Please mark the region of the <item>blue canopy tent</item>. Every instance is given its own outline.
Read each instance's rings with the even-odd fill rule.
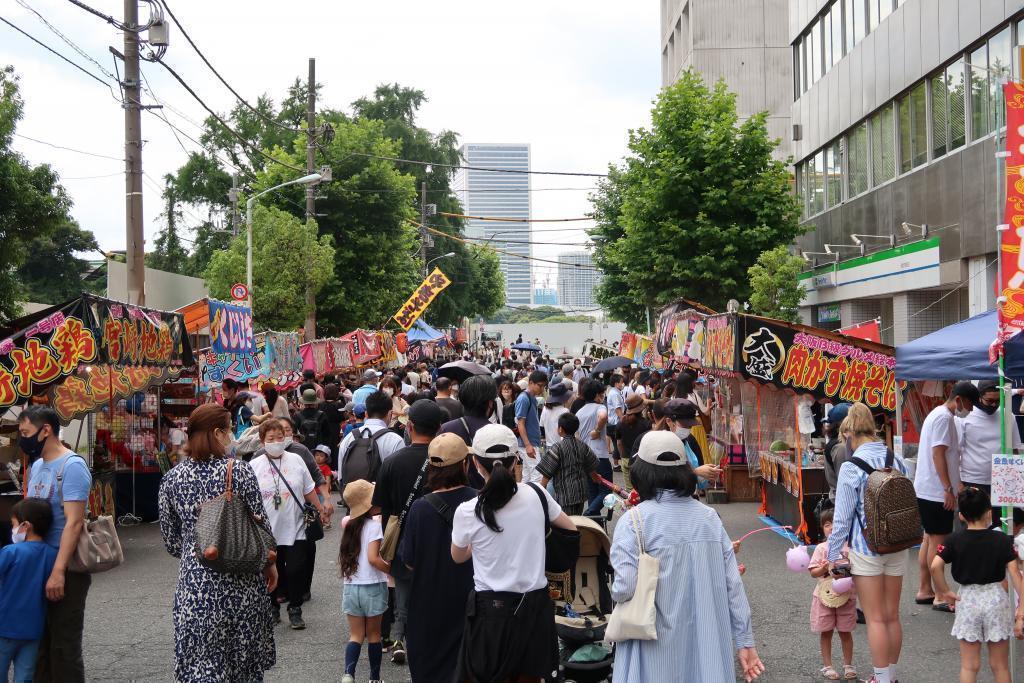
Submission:
[[[410,329],[407,334],[408,344],[433,342],[445,339],[445,335],[427,324],[422,319],[418,319]]]
[[[989,347],[996,337],[997,321],[997,312],[992,310],[954,324],[905,344],[896,347],[896,377],[901,380],[997,379],[998,365],[989,362]],[[1005,343],[1005,375],[1009,380],[1024,380],[1024,335],[1018,335]]]

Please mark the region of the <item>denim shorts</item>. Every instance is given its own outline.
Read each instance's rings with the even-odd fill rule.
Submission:
[[[342,610],[345,615],[360,617],[372,617],[382,615],[388,609],[388,586],[386,582],[369,584],[345,584],[342,605]]]

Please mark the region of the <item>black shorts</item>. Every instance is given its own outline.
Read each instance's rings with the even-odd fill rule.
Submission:
[[[938,502],[917,498],[918,505],[924,530],[926,534],[935,535],[947,535],[951,533],[953,529],[954,511],[945,509],[942,502]]]
[[[608,437],[614,442],[616,439],[618,431],[618,425],[608,424],[606,427],[606,432]]]
[[[993,506],[992,511],[992,529],[998,529],[1001,525],[1002,508]],[[1013,523],[1016,525],[1024,524],[1024,509],[1015,507],[1013,509]],[[991,496],[991,485],[979,484],[963,482],[964,487],[969,486],[981,489]]]

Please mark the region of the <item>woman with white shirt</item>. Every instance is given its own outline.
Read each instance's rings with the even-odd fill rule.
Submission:
[[[290,626],[294,629],[305,629],[301,608],[307,586],[308,564],[310,554],[306,538],[303,508],[305,502],[311,503],[325,520],[330,518],[317,497],[314,481],[302,457],[285,449],[284,432],[280,420],[267,420],[258,428],[265,453],[251,460],[250,464],[257,478],[265,510],[277,544],[277,568],[280,580],[272,595],[275,612],[275,621],[280,622],[280,603],[287,599]]]
[[[544,433],[545,445],[549,448],[559,442],[561,438],[558,433],[558,420],[561,415],[570,411],[564,405],[571,402],[573,398],[573,392],[564,380],[551,385],[539,419]]]
[[[487,425],[476,431],[472,448],[475,466],[486,481],[478,496],[459,505],[453,519],[451,555],[456,564],[473,559],[474,591],[469,598],[457,680],[514,681],[518,683],[538,683],[558,670],[558,647],[554,624],[554,606],[548,592],[545,571],[545,546],[546,526],[541,496],[546,503],[548,519],[553,526],[574,531],[576,527],[546,490],[536,485],[517,485],[513,472],[518,446],[514,432],[502,425]]]

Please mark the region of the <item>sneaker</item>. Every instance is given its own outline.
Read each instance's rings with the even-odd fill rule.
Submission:
[[[386,652],[390,650],[394,645],[394,641],[389,638],[382,638],[382,650]]]
[[[292,629],[298,630],[305,629],[306,626],[303,620],[301,608],[288,608],[289,624]]]
[[[341,683],[355,683],[355,680],[353,675],[347,673],[342,676]]]
[[[406,660],[406,652],[403,640],[396,640],[391,651],[391,662],[400,665],[405,664]]]

